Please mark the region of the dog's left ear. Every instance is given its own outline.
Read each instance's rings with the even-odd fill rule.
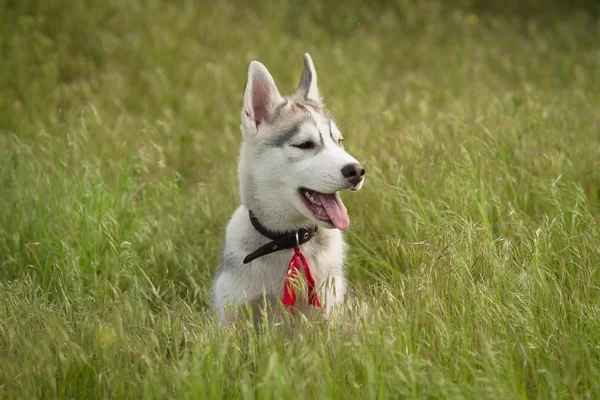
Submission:
[[[304,56],[304,62],[305,66],[303,74],[298,87],[297,91],[293,97],[297,100],[308,100],[321,104],[321,99],[318,91],[317,84],[317,76],[316,71],[311,57],[307,52]]]
[[[242,111],[242,124],[247,132],[253,134],[257,133],[260,125],[264,122],[271,122],[272,112],[274,107],[284,101],[280,95],[272,76],[264,65],[257,61],[252,61],[248,68],[248,73],[244,95],[244,105]]]

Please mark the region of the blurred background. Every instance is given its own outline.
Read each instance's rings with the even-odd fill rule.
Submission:
[[[57,161],[63,164],[68,177],[54,176],[67,189],[73,188],[67,180],[85,165],[96,170],[98,181],[113,188],[126,173],[139,187],[166,174],[198,207],[205,207],[205,217],[196,214],[189,229],[199,234],[205,229],[216,236],[237,202],[236,160],[240,142],[239,115],[247,65],[257,58],[270,69],[282,93],[293,93],[302,71],[302,54],[310,51],[316,64],[321,91],[327,105],[340,122],[351,152],[370,166],[371,187],[398,186],[402,179],[414,185],[419,179],[428,181],[429,189],[438,196],[462,151],[466,150],[484,158],[489,139],[499,146],[503,165],[540,176],[565,176],[576,180],[597,205],[599,172],[589,164],[574,160],[596,160],[597,119],[588,119],[598,111],[598,3],[591,0],[553,1],[536,0],[492,2],[471,0],[433,1],[256,2],[238,1],[55,1],[3,0],[0,4],[0,63],[0,139],[6,160],[15,141],[31,145],[32,159],[41,164],[16,173],[21,183],[34,179],[33,175],[55,170]],[[349,198],[351,209],[367,202],[372,229],[378,234],[394,231],[384,215],[398,208],[394,201],[373,193]],[[59,182],[30,182],[26,197],[42,196],[46,189],[60,203]],[[527,212],[543,212],[528,191],[521,204]],[[367,223],[358,210],[351,210],[361,230]],[[491,174],[492,186],[506,181],[506,176]],[[4,225],[14,227],[14,214],[8,211]],[[216,250],[204,251],[212,265]],[[564,119],[575,110],[582,115]],[[448,199],[454,200],[453,189],[448,189]],[[195,235],[186,230],[180,237]],[[525,133],[546,131],[541,135]]]
[[[238,203],[236,165],[240,143],[239,116],[247,64],[258,59],[270,69],[282,93],[293,93],[302,72],[302,54],[309,51],[314,58],[325,103],[340,122],[349,150],[369,167],[368,189],[347,199],[354,226],[349,240],[358,244],[353,232],[369,239],[353,254],[356,275],[386,280],[416,262],[396,247],[397,241],[419,241],[440,235],[424,205],[419,206],[427,225],[413,214],[412,195],[441,203],[432,206],[436,215],[449,210],[473,221],[483,221],[495,236],[503,231],[504,216],[515,207],[535,220],[552,208],[545,192],[535,189],[539,179],[558,179],[578,185],[594,207],[598,207],[598,124],[599,42],[598,3],[594,1],[380,1],[310,2],[182,1],[1,1],[0,6],[1,25],[0,46],[0,141],[4,163],[3,252],[13,257],[1,273],[13,278],[23,275],[22,265],[53,265],[70,247],[90,256],[78,260],[95,271],[107,261],[104,257],[124,240],[135,242],[141,260],[152,260],[148,273],[158,279],[208,282],[217,261],[223,226]],[[51,267],[33,269],[45,283],[52,279]],[[489,199],[485,187],[500,191]],[[378,268],[361,268],[372,261]],[[208,286],[203,282],[199,290],[205,294]],[[33,251],[26,243],[39,243]]]
[[[226,397],[264,377],[263,388],[278,384],[268,373],[276,361],[254,358],[253,346],[228,348],[238,361],[227,361],[219,337],[203,336],[210,283],[219,258],[225,224],[239,203],[237,173],[242,97],[248,63],[257,59],[268,67],[282,94],[293,93],[303,70],[302,54],[309,51],[315,63],[322,97],[344,133],[346,147],[368,170],[365,189],[344,197],[352,223],[346,237],[350,245],[347,264],[350,280],[369,300],[385,302],[371,335],[361,343],[387,343],[390,352],[369,356],[384,387],[410,391],[410,378],[428,395],[503,398],[598,393],[600,378],[598,344],[600,172],[600,6],[595,0],[547,1],[407,0],[270,2],[223,0],[209,2],[185,0],[0,0],[0,379],[0,392],[36,398],[40,387],[50,393],[76,396],[86,390],[128,397],[141,392],[159,396],[176,387],[191,365],[172,360],[198,347],[199,377],[211,376],[212,388]],[[353,375],[318,375],[356,389],[375,387],[368,369],[353,357],[371,349],[340,346],[338,355]],[[298,393],[314,394],[314,370],[300,366],[290,377],[307,377]],[[247,358],[256,361],[255,375],[244,375]],[[288,349],[265,345],[285,361]]]

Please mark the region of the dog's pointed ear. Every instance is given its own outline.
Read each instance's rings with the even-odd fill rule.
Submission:
[[[249,66],[244,96],[244,103],[242,113],[242,123],[250,133],[256,133],[260,124],[266,121],[269,122],[271,117],[274,106],[284,101],[280,94],[272,77],[264,65],[257,61],[252,61]]]
[[[300,100],[309,100],[320,104],[321,100],[317,85],[317,76],[316,71],[311,57],[308,53],[304,53],[304,64],[305,68],[296,93],[294,96],[295,99]]]

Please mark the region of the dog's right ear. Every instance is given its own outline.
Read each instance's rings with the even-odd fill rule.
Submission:
[[[321,103],[321,99],[319,93],[317,85],[317,76],[313,61],[309,53],[304,53],[304,64],[305,66],[303,74],[296,93],[294,96],[295,99],[300,100],[310,100],[319,104]]]
[[[248,133],[256,134],[259,127],[263,122],[269,122],[272,115],[273,108],[283,100],[271,75],[263,64],[256,61],[252,61],[249,66],[248,73],[244,95],[244,103],[242,113],[242,123]]]

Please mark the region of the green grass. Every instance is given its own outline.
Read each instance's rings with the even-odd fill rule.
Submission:
[[[593,0],[556,4],[533,0],[489,5],[482,1],[347,2],[343,5],[314,1],[258,5],[240,1],[69,1],[0,0],[0,399],[53,398],[486,398],[594,398],[600,395],[600,24]],[[369,307],[369,313],[329,330],[319,322],[305,323],[287,340],[267,329],[258,336],[248,324],[217,331],[208,314],[208,290],[218,259],[225,224],[239,202],[236,173],[241,102],[247,64],[257,58],[269,68],[283,93],[293,92],[302,72],[302,53],[310,51],[319,74],[320,90],[344,132],[347,149],[367,166],[367,181],[363,191],[344,196],[352,221],[347,268],[350,280]]]

